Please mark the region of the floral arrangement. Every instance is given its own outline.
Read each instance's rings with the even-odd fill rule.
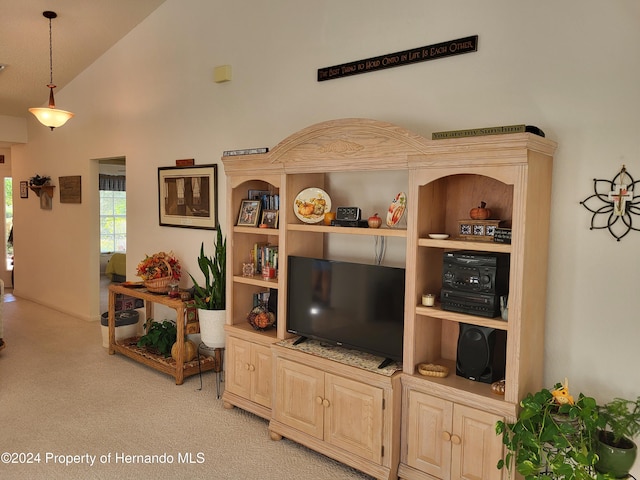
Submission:
[[[34,175],[36,176],[30,178],[29,181],[29,185],[32,186],[41,186],[48,185],[52,177],[48,176],[41,176],[38,174]]]
[[[167,253],[163,252],[159,252],[149,256],[147,255],[144,260],[139,263],[137,267],[137,275],[146,281],[170,276],[174,279],[179,281],[181,274],[181,267],[179,262],[172,252]]]

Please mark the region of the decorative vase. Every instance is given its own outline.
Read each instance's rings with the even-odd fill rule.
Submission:
[[[200,328],[201,340],[208,348],[225,348],[225,335],[224,326],[226,322],[226,310],[210,310],[198,309],[198,316]]]

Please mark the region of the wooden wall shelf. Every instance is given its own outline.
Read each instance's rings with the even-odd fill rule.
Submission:
[[[30,184],[29,188],[39,197],[40,197],[42,191],[47,192],[47,194],[51,197],[53,197],[53,193],[55,186],[51,185],[35,186],[31,186]]]

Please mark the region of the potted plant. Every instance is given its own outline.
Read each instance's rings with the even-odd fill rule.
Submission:
[[[598,472],[611,474],[614,478],[626,478],[635,461],[637,454],[637,445],[633,440],[640,432],[640,396],[634,401],[621,398],[617,398],[606,404],[598,407],[601,421],[597,439],[597,451],[599,459],[595,466]]]
[[[172,346],[176,342],[177,334],[176,324],[168,320],[164,320],[163,322],[156,322],[149,318],[145,326],[147,334],[141,336],[137,343],[138,347],[145,347],[152,352],[168,357],[171,353]]]
[[[203,241],[198,259],[198,265],[204,277],[204,284],[199,284],[193,276],[189,273],[194,285],[194,300],[198,313],[202,342],[210,348],[223,348],[225,344],[224,327],[226,316],[226,242],[222,235],[221,227],[218,225],[216,229],[217,233],[214,245],[214,253],[212,257],[205,255]]]
[[[41,176],[38,174],[34,175],[36,176],[30,178],[29,181],[29,185],[31,186],[40,187],[46,185],[48,185],[52,177],[48,176]]]
[[[505,468],[512,474],[514,467],[526,480],[541,479],[569,479],[592,478],[593,468],[597,458],[594,449],[598,418],[598,408],[594,398],[585,396],[581,393],[575,401],[569,393],[567,383],[554,385],[554,390],[542,389],[534,394],[530,394],[520,402],[521,410],[515,423],[498,422],[496,426],[496,434],[501,435],[507,452],[505,458],[500,460],[496,466],[500,469]]]

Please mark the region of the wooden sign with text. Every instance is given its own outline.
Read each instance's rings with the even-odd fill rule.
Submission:
[[[81,176],[63,176],[59,177],[60,193],[60,203],[81,203]]]
[[[323,81],[364,73],[441,58],[473,52],[477,51],[478,39],[478,35],[467,37],[431,45],[389,54],[329,67],[318,69],[317,77],[317,81]]]

